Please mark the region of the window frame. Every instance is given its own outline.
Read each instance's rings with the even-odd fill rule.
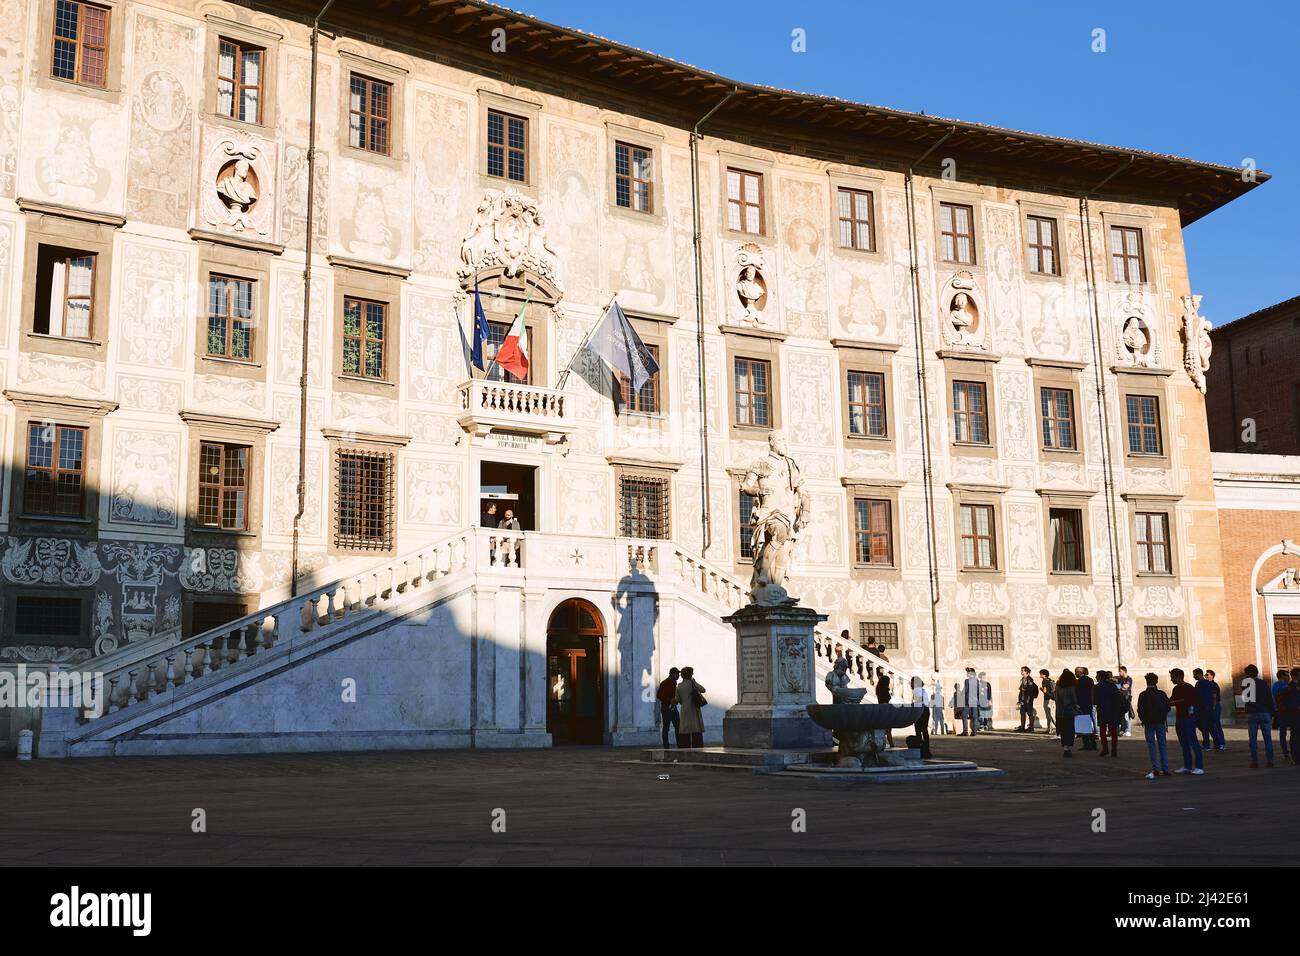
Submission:
[[[962,629],[963,641],[966,653],[971,656],[1004,655],[1009,654],[1007,635],[1007,622],[999,620],[981,620],[963,620]],[[988,647],[976,648],[973,640],[975,628],[990,629],[996,628],[1001,641],[1001,646],[996,648]]]
[[[1173,577],[1174,573],[1171,513],[1167,511],[1151,510],[1141,506],[1134,511],[1133,538],[1137,558],[1134,565],[1135,576]],[[1152,532],[1152,518],[1159,518],[1163,535],[1163,541],[1150,536]],[[1164,570],[1157,570],[1153,561],[1159,546],[1163,546]],[[1146,569],[1141,568],[1145,559]],[[1141,530],[1145,523],[1146,531]]]
[[[619,537],[640,540],[651,540],[660,541],[671,540],[672,530],[672,475],[638,470],[620,470],[616,477],[615,489]],[[656,489],[658,516],[630,515],[625,508],[628,501],[627,488],[631,485],[640,485],[643,490]],[[648,529],[663,532],[657,535],[640,535],[635,533],[641,523],[656,522],[655,526]]]
[[[886,439],[890,438],[887,385],[888,379],[884,371],[876,369],[847,368],[844,373],[845,387],[845,413],[848,436],[857,439]],[[853,402],[853,376],[862,376],[862,402]],[[869,429],[870,413],[873,408],[879,408],[880,428],[879,433],[874,433]],[[866,382],[872,379],[878,380],[880,402],[873,404],[870,400],[870,389]],[[864,429],[860,431],[853,431],[853,414],[855,407],[860,408]]]
[[[358,69],[349,69],[346,78],[348,106],[346,128],[347,143],[351,149],[389,158],[393,157],[393,104],[396,97],[396,84],[389,80],[372,76]],[[375,89],[386,89],[385,113],[381,116],[373,111]],[[358,110],[351,104],[357,82],[361,82],[364,93],[362,110]],[[358,143],[353,141],[353,117],[361,117],[363,132]],[[382,123],[383,137],[383,149],[375,148],[374,123]]]
[[[279,45],[284,35],[272,30],[228,19],[217,14],[210,13],[205,16],[206,28],[204,87],[204,114],[218,124],[242,130],[253,128],[267,129],[274,128],[278,121],[278,96],[277,69],[279,61]],[[219,108],[219,84],[216,79],[219,72],[220,45],[222,40],[262,50],[261,87],[258,121],[254,122],[236,119],[221,112]],[[208,80],[207,64],[211,64],[212,80]]]
[[[341,374],[369,381],[387,381],[390,369],[387,334],[391,326],[388,301],[346,293],[343,298],[343,333],[341,337],[341,359],[344,366]],[[380,369],[376,376],[368,371],[368,343],[378,340]],[[357,370],[347,369],[348,355],[347,343],[352,340],[357,341]],[[348,331],[348,315],[350,305],[357,308],[359,323],[357,335],[351,335]],[[371,334],[371,306],[378,310],[381,333],[377,338]]]
[[[950,384],[951,403],[949,411],[953,427],[952,440],[953,445],[962,445],[988,447],[992,445],[989,409],[989,386],[987,382],[977,379],[953,378]],[[965,389],[978,387],[983,407],[978,413],[969,407],[970,401],[968,396],[965,410],[958,408],[958,395]],[[981,421],[985,440],[975,440],[971,423],[976,420]],[[966,423],[965,438],[962,434],[962,422]]]
[[[194,547],[250,547],[249,541],[261,536],[263,521],[264,480],[268,460],[266,436],[278,429],[279,422],[188,410],[183,410],[178,414],[187,427],[188,457],[186,488],[186,514],[184,531],[187,544]],[[248,448],[245,487],[245,527],[241,529],[213,527],[199,522],[202,476],[202,449],[204,445],[238,446]]]
[[[731,375],[733,406],[733,423],[740,428],[772,430],[775,426],[773,413],[772,392],[773,379],[772,374],[772,359],[738,355],[731,360]],[[766,421],[761,422],[753,420],[757,413],[757,398],[760,394],[765,399]],[[761,366],[765,369],[764,380],[764,390],[760,392],[756,387],[754,371],[756,366]],[[742,391],[737,387],[740,370],[738,366],[742,362],[747,364],[746,375],[747,390]],[[742,407],[741,398],[742,394],[749,397],[744,406],[747,410],[746,418],[751,419],[743,422],[740,414]]]
[[[248,364],[254,362],[256,354],[257,327],[261,318],[258,310],[259,294],[257,279],[225,272],[211,271],[206,278],[206,293],[205,297],[207,318],[204,352],[205,358],[235,363]],[[249,287],[249,299],[253,313],[248,320],[248,356],[236,356],[231,354],[235,321],[238,317],[233,314],[230,283],[246,283]],[[225,333],[226,351],[221,354],[211,352],[211,331],[213,319],[225,319]],[[214,315],[211,309],[213,283],[221,280],[227,286],[223,297],[226,301],[226,315]]]
[[[963,200],[952,198],[940,198],[938,202],[936,225],[939,239],[937,250],[939,261],[952,265],[975,266],[979,264],[977,240],[976,200]],[[964,209],[969,215],[970,233],[961,233],[957,231],[957,220],[956,213],[957,209]],[[970,244],[970,259],[959,258],[960,239],[967,238]],[[953,257],[945,256],[945,237],[952,237]],[[944,230],[943,213],[945,209],[950,210],[951,230]]]
[[[957,533],[958,559],[958,567],[963,572],[985,573],[1002,571],[999,549],[999,538],[997,524],[998,508],[995,503],[984,501],[959,501],[957,505],[958,517]],[[980,551],[980,541],[989,541],[990,564],[967,564],[965,558],[965,543],[968,538],[973,541],[972,550],[978,562]],[[988,534],[980,534],[974,517],[976,509],[988,513]],[[972,535],[966,535],[963,529],[962,516],[968,508],[972,510]]]
[[[1048,556],[1049,574],[1087,575],[1089,559],[1086,534],[1086,522],[1083,507],[1047,502],[1047,528],[1049,552]],[[1056,559],[1057,551],[1057,540],[1054,531],[1054,518],[1059,513],[1063,516],[1072,516],[1075,539],[1073,543],[1076,553],[1075,567],[1058,567]]]
[[[767,172],[757,171],[729,162],[724,166],[722,187],[723,205],[723,222],[728,232],[738,235],[767,237],[766,219],[767,215]],[[749,202],[746,198],[745,183],[750,178],[757,180],[758,186],[758,198],[756,203]],[[756,209],[758,222],[757,230],[746,229],[746,211],[751,208]],[[730,192],[731,176],[734,172],[739,176],[739,190],[737,199],[732,199]],[[732,226],[730,213],[734,205],[738,210],[740,227]]]
[[[838,248],[857,252],[874,253],[878,252],[878,236],[876,222],[876,200],[875,191],[871,189],[843,184],[836,184],[834,188],[836,231],[836,243]],[[857,200],[860,196],[867,199],[867,217],[864,221],[857,218]],[[850,218],[843,217],[840,207],[840,197],[847,194],[850,201]],[[862,225],[866,225],[869,241],[866,245],[858,244],[859,229]],[[843,228],[848,223],[853,239],[849,244],[843,244]]]
[[[22,476],[22,518],[31,519],[75,522],[89,520],[92,516],[88,514],[88,465],[87,458],[90,448],[90,425],[82,423],[72,424],[61,421],[39,422],[29,420],[23,432],[24,462]],[[77,479],[77,509],[75,513],[57,511],[59,487],[65,474],[75,474]],[[34,432],[53,429],[49,443],[53,446],[49,465],[33,465],[31,453]],[[51,510],[45,511],[34,510],[32,488],[33,471],[46,474],[50,491]],[[65,468],[62,463],[64,433],[78,433],[80,443],[78,468]]]
[[[267,335],[262,334],[269,311],[270,283],[269,254],[225,246],[215,243],[202,243],[201,247],[198,276],[201,290],[196,318],[195,365],[198,373],[220,375],[266,381],[265,359]],[[254,312],[249,359],[235,359],[212,355],[207,353],[211,279],[215,276],[253,282]]]
[[[1163,423],[1161,395],[1150,393],[1124,391],[1123,395],[1124,407],[1124,438],[1127,457],[1150,459],[1167,459]],[[1143,416],[1142,403],[1149,401],[1153,404],[1154,414],[1154,421],[1149,423],[1141,420]],[[1145,438],[1149,429],[1154,431],[1157,447],[1155,451],[1141,450],[1141,446],[1145,446]],[[1134,423],[1129,416],[1135,401],[1139,409],[1139,421]],[[1139,450],[1133,450],[1133,427],[1139,428]]]
[[[654,149],[622,139],[616,139],[614,145],[614,205],[622,210],[654,216],[657,204],[656,186],[655,188],[657,159]],[[643,179],[637,177],[635,159],[637,153],[645,153],[649,163],[649,178]],[[636,205],[636,188],[638,184],[644,184],[646,189],[646,208],[640,210]],[[628,154],[628,171],[626,175],[618,173],[618,159],[620,150],[626,150]],[[619,202],[618,186],[625,180],[627,184],[629,202],[626,206]]]
[[[49,76],[54,80],[96,90],[109,90],[110,58],[112,54],[113,29],[112,18],[115,9],[108,4],[92,2],[88,0],[53,0],[52,6],[53,16],[49,22],[50,43]],[[84,21],[83,11],[86,7],[104,12],[103,43],[98,47],[89,47],[82,37]],[[59,6],[65,3],[77,8],[77,37],[71,39],[57,35]],[[99,50],[103,58],[102,82],[93,82],[83,78],[84,59],[81,54],[87,48]],[[55,73],[57,54],[61,42],[71,44],[75,52],[74,61],[74,77],[59,76]]]
[[[62,341],[96,343],[97,303],[98,298],[96,294],[100,270],[98,252],[92,249],[88,250],[59,246],[49,243],[37,243],[37,292],[36,305],[32,317],[32,334]],[[87,303],[87,332],[86,336],[70,335],[66,333],[68,301],[71,297],[68,292],[70,263],[75,259],[91,259],[90,274],[90,290],[88,295],[75,297],[85,299]],[[41,313],[40,304],[40,275],[47,261],[52,267],[61,261],[64,267],[63,290],[61,295],[56,296],[54,287],[55,279],[53,272],[49,278],[50,285],[47,291],[47,307],[44,311],[44,319],[48,323],[56,298],[62,302],[61,312],[64,331],[58,334],[47,329],[43,332],[36,328],[38,317]]]
[[[4,589],[4,628],[0,635],[0,647],[13,646],[36,643],[40,646],[51,646],[63,648],[85,649],[87,659],[94,656],[94,639],[91,624],[91,611],[94,593],[90,588],[62,588],[56,591],[28,586],[19,586]],[[79,640],[73,643],[51,645],[52,636],[18,632],[18,610],[20,601],[48,602],[52,600],[76,601],[79,606]]]
[[[1079,451],[1075,390],[1064,384],[1038,384],[1039,400],[1039,437],[1041,450],[1054,453],[1074,453]],[[1070,445],[1063,445],[1054,437],[1059,434],[1061,421],[1067,423],[1070,435]],[[1055,395],[1064,395],[1067,399],[1068,417],[1062,419],[1059,415],[1059,405]],[[1054,394],[1049,404],[1051,414],[1044,414],[1043,401],[1049,392]],[[1055,440],[1049,443],[1048,438],[1049,431]]]
[[[897,558],[895,552],[894,518],[895,502],[893,498],[855,493],[850,496],[852,565],[856,568],[870,569],[879,568],[897,569]],[[885,543],[885,561],[875,560],[875,543],[877,538],[883,538]],[[877,526],[876,518],[883,507],[883,529]],[[861,519],[863,515],[862,505],[866,506],[867,525],[864,529]],[[863,560],[862,546],[864,535],[867,541],[866,560]]]
[[[113,265],[114,231],[126,222],[122,218],[72,210],[57,209],[20,199],[19,207],[25,215],[25,234],[24,275],[34,279],[22,283],[21,328],[18,347],[20,352],[38,352],[103,361],[107,360],[107,344],[114,328],[111,287]],[[91,297],[90,338],[77,338],[36,332],[36,316],[39,309],[48,318],[50,301],[48,295],[42,302],[36,278],[39,274],[43,250],[62,250],[95,256]]]
[[[484,160],[486,175],[489,179],[521,186],[531,183],[531,165],[530,158],[533,138],[530,117],[509,111],[496,106],[489,106],[486,111],[484,134]],[[502,174],[491,173],[491,160],[493,144],[491,140],[491,120],[494,115],[502,117],[502,142],[497,144],[502,151]],[[514,147],[510,145],[510,120],[518,120],[523,125],[523,147]],[[510,158],[515,152],[522,156],[523,176],[520,180],[510,176]]]
[[[199,444],[199,458],[200,466],[197,476],[199,505],[195,512],[195,523],[203,529],[230,533],[248,532],[250,525],[250,485],[253,463],[253,448],[250,444],[200,439]],[[242,507],[243,519],[238,526],[225,524],[226,498],[228,493],[242,494]],[[205,453],[208,448],[217,448],[220,458],[220,474],[217,482],[207,481],[202,467]],[[242,483],[236,485],[227,483],[229,453],[236,450],[244,452]],[[203,503],[205,489],[215,489],[217,514],[217,524],[209,524],[203,520]]]
[[[1052,621],[1053,643],[1053,651],[1059,654],[1084,654],[1095,655],[1097,651],[1097,642],[1092,621],[1072,620]],[[1086,631],[1088,643],[1087,647],[1066,647],[1062,641],[1062,632],[1063,628],[1081,628]]]
[[[339,89],[339,121],[337,134],[340,155],[386,165],[396,170],[404,169],[406,157],[405,105],[408,71],[401,66],[368,56],[350,48],[338,50],[340,72]],[[387,128],[387,150],[383,152],[352,144],[350,118],[353,113],[351,97],[353,75],[366,80],[386,84],[389,88]],[[366,106],[369,111],[370,95],[367,91]]]
[[[1058,277],[1062,276],[1059,236],[1059,221],[1056,217],[1037,212],[1030,212],[1025,217],[1026,226],[1031,230],[1026,237],[1029,273],[1033,275]],[[1041,266],[1044,251],[1051,255],[1053,267],[1050,271],[1035,267],[1035,256]],[[1045,222],[1050,225],[1050,242],[1045,245],[1042,241],[1042,226]]]
[[[1116,284],[1139,285],[1147,283],[1146,247],[1145,230],[1141,225],[1108,222],[1107,249],[1110,266],[1109,275],[1111,282]],[[1127,239],[1132,236],[1136,237],[1137,253],[1130,252]],[[1118,235],[1121,242],[1121,251],[1117,253],[1114,249],[1114,240]],[[1137,278],[1132,277],[1131,264],[1134,260],[1137,264]],[[1122,269],[1118,267],[1117,257],[1123,262]]]
[[[216,113],[228,120],[247,125],[262,126],[266,105],[266,85],[268,52],[265,47],[237,37],[221,35],[216,38],[217,50],[215,70],[216,88]],[[244,55],[254,52],[258,53],[258,84],[247,84],[241,79]],[[256,89],[256,114],[251,120],[238,115],[244,90]],[[226,43],[234,47],[234,75],[228,78],[221,73],[222,48]],[[220,108],[223,82],[229,82],[232,87],[231,113],[226,113]]]
[[[332,480],[331,485],[331,541],[334,551],[342,553],[391,553],[395,550],[397,517],[397,484],[396,479],[397,455],[393,449],[380,449],[350,445],[340,445],[331,449]],[[367,537],[360,533],[348,533],[343,530],[345,500],[351,502],[356,512],[355,519],[359,529],[367,521],[363,506],[370,500],[361,490],[363,482],[358,480],[358,492],[352,496],[345,496],[343,491],[344,461],[381,462],[384,470],[381,480],[383,484],[379,497],[382,503],[382,527],[378,535]]]

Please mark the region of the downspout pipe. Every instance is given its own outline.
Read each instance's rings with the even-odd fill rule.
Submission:
[[[1106,390],[1095,260],[1093,253],[1089,198],[1098,192],[1112,179],[1136,160],[1131,154],[1125,163],[1112,171],[1095,186],[1080,197],[1080,215],[1084,238],[1085,275],[1088,283],[1089,304],[1092,314],[1091,328],[1096,397],[1102,428],[1101,442],[1104,492],[1111,571],[1111,582],[1117,668],[1123,665],[1120,616],[1120,610],[1124,603],[1116,520],[1115,487],[1109,421],[1109,411]]]
[[[957,129],[951,125],[945,134],[908,167],[905,173],[905,190],[908,214],[909,263],[913,305],[914,334],[916,349],[916,375],[923,461],[923,484],[926,506],[928,576],[932,633],[932,668],[935,675],[939,674],[939,662],[937,632],[937,606],[940,600],[937,573],[937,547],[935,530],[932,456],[927,405],[928,391],[925,368],[924,324],[922,316],[914,198],[914,170],[942,145]]]
[[[706,557],[711,543],[711,519],[710,515],[707,392],[703,285],[701,216],[699,189],[698,143],[701,138],[700,128],[728,101],[738,92],[738,87],[734,87],[693,125],[690,137],[691,181],[693,224],[693,250],[695,273],[695,291],[697,322],[697,358],[699,373],[700,436],[701,444],[701,555]]]
[[[308,412],[309,353],[312,263],[314,223],[314,181],[316,145],[318,51],[321,21],[335,1],[327,0],[313,20],[310,44],[309,129],[306,172],[307,179],[303,282],[302,352],[300,388],[297,509],[293,520],[290,595],[296,597],[298,590],[301,521],[305,513]]]

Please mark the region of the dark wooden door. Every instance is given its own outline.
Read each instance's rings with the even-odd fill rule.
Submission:
[[[603,632],[599,616],[589,603],[575,599],[564,603],[555,611],[548,626],[547,653],[547,731],[552,734],[554,746],[603,743],[603,691],[601,643]]]
[[[1278,615],[1273,618],[1277,660],[1279,668],[1292,668],[1300,666],[1300,615]]]

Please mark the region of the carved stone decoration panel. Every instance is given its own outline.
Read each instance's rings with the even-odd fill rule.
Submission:
[[[223,127],[209,127],[204,130],[202,163],[199,174],[199,226],[204,229],[232,234],[263,242],[274,242],[276,238],[276,188],[277,146],[275,142],[243,131],[233,132]]]
[[[3,555],[0,559],[0,571],[9,583],[29,585],[58,585],[70,587],[87,587],[97,582],[103,570],[93,545],[84,545],[74,540],[50,537],[20,538],[6,538]]]
[[[193,139],[194,92],[188,86],[193,83],[193,66],[198,50],[198,33],[192,27],[141,13],[135,19],[133,74],[141,78],[131,96],[130,143],[127,183],[127,216],[174,228],[184,228],[189,218]]]
[[[143,430],[123,430],[113,434],[109,514],[109,520],[116,523],[165,528],[178,528],[177,491],[179,476],[180,436],[172,433]]]

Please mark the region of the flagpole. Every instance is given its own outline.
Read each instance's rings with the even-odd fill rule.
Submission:
[[[494,352],[493,357],[487,369],[484,373],[484,381],[488,380],[491,370],[497,365],[497,356],[499,353],[499,347]],[[531,300],[533,294],[536,290],[536,286],[532,284],[520,309],[521,315]],[[525,322],[525,329],[524,333],[526,336],[526,319]]]
[[[605,316],[616,300],[622,289],[614,293],[605,307],[601,311],[595,324],[588,330],[580,344],[574,352],[565,368],[561,373],[556,386],[556,390],[563,390],[569,376],[573,362],[585,347],[590,338],[601,324]]]

